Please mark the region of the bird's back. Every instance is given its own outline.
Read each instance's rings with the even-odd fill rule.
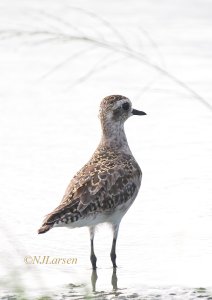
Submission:
[[[142,173],[140,168],[132,155],[106,147],[100,145],[90,160],[73,178],[67,188],[60,205],[51,213],[46,218],[40,230],[45,232],[53,226],[65,226],[69,225],[74,227],[79,226],[84,226],[86,222],[79,222],[88,218],[97,217],[97,215],[102,214],[105,216],[109,215],[122,207],[125,209],[131,205],[137,194],[140,186]],[[102,222],[108,218],[101,218]]]

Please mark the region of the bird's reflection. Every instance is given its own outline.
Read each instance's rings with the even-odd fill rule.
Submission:
[[[91,278],[92,290],[94,292],[96,292],[96,283],[98,278],[96,270],[92,270]]]
[[[113,287],[113,290],[116,291],[118,289],[117,284],[118,278],[117,277],[116,270],[118,269],[114,268],[113,267],[113,271],[111,279],[111,283]]]
[[[117,291],[118,288],[117,285],[118,278],[117,277],[116,268],[113,268],[112,276],[111,278],[111,282],[113,289],[113,291]],[[97,273],[97,271],[96,270],[92,270],[91,279],[92,291],[95,292],[96,292],[96,283],[98,278]]]

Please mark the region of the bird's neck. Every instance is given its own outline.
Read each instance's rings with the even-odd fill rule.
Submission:
[[[116,122],[118,123],[108,124],[102,124],[102,136],[101,140],[100,145],[104,147],[112,148],[115,150],[122,151],[126,153],[131,154],[131,151],[129,147],[124,129],[124,124],[122,123]]]

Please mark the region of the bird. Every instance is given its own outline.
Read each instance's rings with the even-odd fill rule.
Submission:
[[[89,227],[90,239],[90,260],[94,271],[97,267],[97,258],[94,251],[94,238],[97,225],[103,223],[107,223],[111,226],[113,234],[112,245],[110,255],[113,267],[117,268],[116,259],[116,245],[120,222],[134,201],[140,188],[142,177],[142,172],[140,167],[133,156],[128,144],[124,128],[125,121],[130,117],[136,115],[146,115],[146,113],[132,108],[132,104],[129,98],[121,95],[111,95],[104,98],[100,103],[99,118],[101,123],[102,135],[99,145],[89,161],[76,174],[70,182],[65,192],[61,202],[52,212],[47,215],[38,231],[39,234],[43,234],[53,228],[58,227],[66,227],[70,228],[85,227]]]

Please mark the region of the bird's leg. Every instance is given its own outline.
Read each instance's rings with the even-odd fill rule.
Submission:
[[[91,239],[91,253],[90,258],[92,265],[93,270],[96,270],[96,263],[97,259],[95,255],[94,250],[93,239]]]
[[[116,262],[116,250],[115,252],[116,246],[116,240],[114,237],[113,240],[110,256],[111,256],[111,260],[113,264],[113,268],[116,268],[117,267]]]
[[[110,256],[111,256],[111,260],[113,264],[113,268],[116,268],[117,267],[116,262],[116,244],[118,233],[119,228],[119,224],[114,224],[112,225],[113,231],[113,239],[111,251]]]
[[[89,227],[90,234],[91,248],[90,260],[91,260],[93,270],[96,270],[96,263],[97,259],[94,252],[94,237],[95,229],[92,225],[91,227]]]

